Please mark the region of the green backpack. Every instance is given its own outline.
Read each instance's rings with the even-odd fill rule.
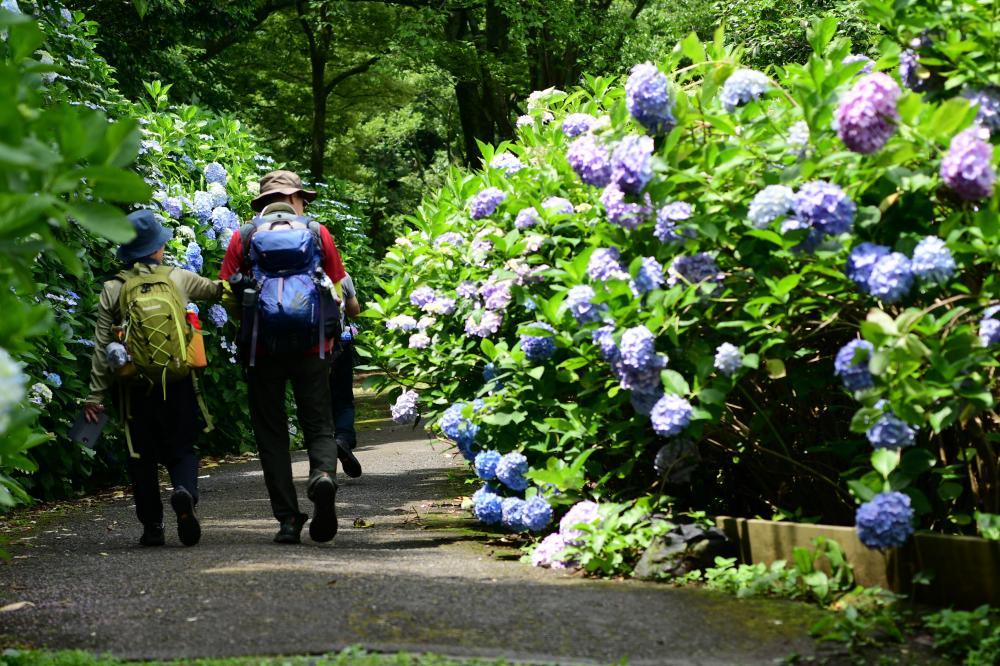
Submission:
[[[140,272],[136,267],[118,274],[118,278],[124,283],[121,290],[119,300],[125,333],[125,344],[131,356],[138,375],[155,385],[165,385],[188,377],[191,371],[187,356],[188,346],[193,335],[192,328],[187,320],[185,308],[175,284],[170,278],[171,267],[155,266],[152,272]]]

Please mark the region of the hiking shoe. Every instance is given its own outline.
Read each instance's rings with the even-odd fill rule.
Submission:
[[[200,540],[201,534],[201,528],[195,512],[195,505],[193,497],[184,487],[178,486],[171,495],[170,502],[177,517],[177,527],[179,539],[184,546],[195,546]]]
[[[337,454],[343,470],[348,477],[355,478],[362,476],[362,467],[352,451],[350,445],[342,439],[336,439],[337,447]]]
[[[139,540],[139,544],[144,547],[163,546],[165,543],[164,529],[162,525],[145,525],[143,533]]]
[[[338,526],[335,508],[335,501],[337,486],[332,477],[326,472],[320,472],[309,487],[309,495],[315,506],[314,514],[310,523],[310,536],[312,540],[320,543],[332,540],[336,534]]]
[[[285,520],[280,523],[280,528],[274,538],[274,543],[287,544],[297,544],[301,542],[301,531],[308,517],[306,514],[301,513],[296,516]]]

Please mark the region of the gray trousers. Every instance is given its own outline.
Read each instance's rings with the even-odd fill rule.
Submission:
[[[324,360],[312,353],[289,355],[257,356],[254,367],[247,368],[250,414],[258,451],[274,516],[280,523],[300,514],[293,480],[290,451],[290,439],[285,398],[287,383],[291,383],[296,406],[299,428],[303,434],[310,461],[310,482],[319,471],[327,471],[334,477],[337,467],[337,447],[334,437],[329,381],[331,363],[329,354]]]

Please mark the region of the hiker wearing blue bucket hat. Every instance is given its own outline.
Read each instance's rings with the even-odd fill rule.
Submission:
[[[176,514],[179,540],[187,547],[199,542],[202,531],[194,510],[198,500],[198,462],[193,450],[199,433],[198,408],[203,405],[194,368],[200,367],[197,333],[190,324],[186,312],[188,301],[215,301],[221,298],[226,285],[183,269],[162,265],[166,243],[174,236],[172,230],[164,228],[151,210],[138,210],[128,215],[137,235],[117,249],[116,255],[124,269],[105,283],[100,296],[90,379],[90,393],[83,408],[87,421],[95,422],[104,410],[113,385],[117,388],[116,396],[129,453],[128,467],[138,518],[143,526],[140,546],[164,546],[163,510],[158,481],[158,464],[166,466],[174,488],[169,501]],[[203,408],[207,430],[211,428],[211,420]]]

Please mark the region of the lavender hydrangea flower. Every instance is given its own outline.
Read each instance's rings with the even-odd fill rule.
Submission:
[[[691,405],[687,400],[675,394],[665,394],[654,406],[650,415],[650,419],[655,432],[661,436],[668,437],[680,433],[690,422],[693,412]]]
[[[875,63],[870,57],[862,54],[851,54],[842,59],[842,65],[851,65],[857,63],[864,63],[863,67],[859,70],[858,75],[865,74],[870,74],[873,70]]]
[[[900,55],[898,72],[901,79],[906,87],[916,92],[926,92],[939,88],[944,82],[944,78],[935,72],[924,66],[920,59],[918,50],[929,48],[932,44],[932,40],[929,35],[924,34],[911,40],[909,49],[904,50]]]
[[[971,104],[978,106],[976,119],[976,123],[986,128],[991,132],[1000,131],[1000,88],[993,86],[979,90],[967,90],[962,93],[962,97],[968,99]]]
[[[531,361],[539,361],[548,359],[553,355],[556,349],[555,341],[553,335],[520,335],[520,345],[525,354],[526,358]],[[548,331],[554,335],[556,331],[549,325],[542,322],[536,322],[529,325],[534,329],[540,329]]]
[[[620,353],[613,336],[614,330],[614,326],[609,324],[595,329],[592,333],[592,340],[600,349],[604,359],[611,362],[616,363],[620,360]]]
[[[204,175],[206,183],[219,183],[224,186],[227,184],[228,179],[228,175],[225,168],[219,163],[214,161],[205,166]]]
[[[646,136],[628,135],[621,140],[614,149],[611,159],[612,169],[612,179],[625,193],[639,194],[652,177],[651,157],[654,149],[653,138]]]
[[[211,216],[211,220],[213,229],[217,233],[221,233],[224,229],[237,230],[240,226],[239,216],[227,207],[221,206],[213,209]]]
[[[573,138],[589,131],[596,121],[592,115],[584,113],[572,113],[565,118],[562,124],[562,130],[565,136],[569,138]]]
[[[825,181],[811,181],[804,184],[796,195],[793,204],[796,218],[822,234],[837,235],[848,232],[853,224],[857,206],[843,191],[839,186]]]
[[[806,121],[797,121],[790,126],[788,132],[788,144],[797,147],[804,147],[809,144],[810,136],[809,126]]]
[[[197,191],[194,196],[193,209],[198,219],[203,223],[207,223],[211,218],[212,212],[215,207],[213,203],[212,195],[209,192]]]
[[[642,260],[635,278],[630,282],[630,286],[634,295],[638,297],[660,287],[664,282],[663,266],[653,257],[644,257]]]
[[[165,213],[171,218],[177,220],[181,218],[183,212],[182,207],[182,200],[178,197],[167,197],[160,203]]]
[[[219,329],[226,324],[228,320],[228,315],[224,307],[219,304],[213,304],[209,309],[207,313],[207,320]]]
[[[879,258],[873,267],[868,279],[868,289],[871,294],[885,303],[894,303],[908,294],[912,286],[914,275],[912,271],[911,262],[901,253],[893,252]]]
[[[506,175],[512,175],[523,169],[525,165],[512,153],[503,152],[495,155],[491,160],[489,164],[490,168],[504,171]]]
[[[574,171],[585,184],[603,188],[611,182],[612,176],[612,167],[607,148],[600,144],[592,134],[584,134],[573,141],[568,147],[566,153],[567,160]]]
[[[533,207],[528,207],[519,211],[515,219],[515,227],[518,229],[525,229],[540,224],[542,220],[539,216],[538,211]]]
[[[503,526],[510,530],[515,532],[524,531],[526,527],[523,522],[523,512],[525,501],[519,498],[511,497],[503,498],[501,505],[502,511],[501,522]]]
[[[982,319],[980,321],[978,335],[980,342],[983,347],[990,347],[996,344],[1000,343],[1000,320],[995,315],[1000,312],[1000,306],[993,306],[984,310]]]
[[[570,289],[564,302],[576,320],[579,325],[600,321],[607,308],[603,303],[599,306],[593,303],[596,293],[589,285],[577,285]]]
[[[477,454],[474,461],[474,466],[477,476],[482,479],[488,481],[496,478],[496,467],[501,458],[501,454],[494,450],[486,450]]]
[[[766,75],[758,71],[744,68],[736,70],[724,83],[720,99],[726,111],[732,112],[738,107],[760,98],[769,88],[769,81]]]
[[[682,282],[688,284],[698,284],[705,281],[713,281],[718,282],[722,280],[723,276],[713,257],[707,253],[699,253],[695,255],[684,255],[676,257],[668,270],[668,284],[672,286]]]
[[[411,335],[408,340],[408,348],[413,349],[424,349],[430,346],[432,340],[428,335],[422,332],[418,332]]]
[[[469,210],[471,218],[475,220],[481,219],[489,216],[493,214],[501,202],[506,198],[506,194],[497,188],[493,187],[488,187],[477,194],[469,201]]]
[[[526,500],[521,512],[521,521],[528,530],[536,532],[541,531],[552,521],[552,509],[548,502],[540,496],[536,495]]]
[[[658,391],[660,384],[660,373],[669,361],[665,355],[657,353],[655,347],[655,337],[643,324],[625,330],[622,335],[617,360],[613,367],[619,379],[621,388],[646,393]]]
[[[864,154],[871,154],[881,149],[895,132],[898,122],[897,101],[901,91],[895,81],[886,74],[879,72],[864,77],[842,98],[835,115],[838,136],[850,150]]]
[[[473,514],[479,521],[489,525],[497,524],[501,522],[502,518],[502,505],[503,499],[498,495],[492,492],[481,492],[473,501]]]
[[[587,273],[590,278],[595,281],[606,281],[612,279],[625,279],[629,276],[624,270],[619,262],[620,254],[619,250],[615,248],[598,248],[594,250],[589,259],[587,269]]]
[[[413,316],[403,314],[405,315],[397,315],[391,318],[386,321],[386,328],[389,330],[396,330],[409,331],[417,328],[417,321]]]
[[[605,209],[608,220],[613,223],[628,229],[633,230],[645,221],[652,211],[650,198],[648,193],[644,194],[642,203],[627,202],[625,194],[616,183],[611,183],[603,190],[600,200]]]
[[[855,282],[863,293],[869,293],[868,281],[872,270],[878,260],[891,252],[888,247],[868,242],[864,242],[852,248],[846,266],[845,272],[850,279]]]
[[[574,505],[561,519],[559,533],[570,543],[576,543],[586,534],[580,527],[581,525],[596,525],[600,522],[599,505],[591,501],[581,501]]]
[[[941,284],[951,278],[955,271],[956,263],[948,247],[943,240],[935,236],[927,236],[918,243],[914,250],[911,265],[912,272],[922,282],[930,284]]]
[[[561,197],[554,196],[548,198],[542,202],[542,207],[547,211],[554,214],[574,214],[574,205],[568,200]]]
[[[531,558],[532,565],[538,567],[549,567],[555,569],[563,569],[568,568],[569,563],[563,561],[563,555],[567,547],[566,539],[559,532],[555,532],[545,537],[538,545],[532,553]]]
[[[690,219],[693,213],[693,207],[689,203],[681,201],[674,201],[660,208],[657,213],[654,236],[663,243],[680,240],[683,238],[682,234],[677,232],[677,223]]]
[[[53,395],[52,390],[47,386],[41,382],[37,382],[29,388],[28,395],[28,401],[32,404],[39,406],[42,406],[51,402]]]
[[[465,299],[474,298],[478,295],[479,291],[478,287],[474,282],[466,280],[459,284],[456,288],[456,294]]]
[[[874,386],[874,381],[869,369],[868,363],[874,351],[873,345],[865,340],[856,339],[847,343],[837,352],[834,362],[835,375],[840,377],[845,388],[851,391],[865,390]]]
[[[730,343],[726,342],[718,345],[714,358],[714,367],[722,373],[728,376],[732,376],[736,372],[742,367],[743,359],[742,354],[736,346]]]
[[[445,245],[459,246],[464,244],[464,238],[459,232],[447,232],[437,237],[434,244],[439,247]]]
[[[453,313],[457,307],[457,303],[455,299],[439,295],[435,299],[425,304],[422,308],[426,313],[441,315],[449,315]]]
[[[390,409],[393,421],[398,424],[411,424],[416,421],[418,414],[418,405],[419,397],[416,391],[408,390],[404,390],[397,399]]]
[[[626,105],[631,115],[652,134],[658,135],[667,133],[677,124],[673,112],[673,97],[667,77],[652,63],[647,62],[634,66],[625,85]]]
[[[867,548],[883,550],[904,545],[913,532],[913,512],[910,498],[901,492],[881,492],[870,501],[861,505],[856,512],[856,526],[858,537]]]
[[[982,128],[972,127],[958,134],[952,139],[949,149],[940,166],[940,174],[946,185],[964,200],[971,201],[991,197],[996,176],[992,165],[993,149],[988,140],[988,131]]]
[[[217,207],[225,206],[229,200],[229,196],[224,185],[217,182],[212,182],[207,186],[208,193],[211,197],[212,205],[213,209]]]
[[[510,280],[495,281],[491,279],[483,283],[479,291],[484,299],[484,307],[488,310],[501,310],[506,309],[512,299],[511,288],[511,284]]]
[[[796,193],[790,188],[782,185],[769,185],[757,193],[752,200],[748,208],[747,218],[754,228],[761,229],[767,228],[771,222],[788,214],[792,209]]]
[[[885,448],[896,449],[913,445],[915,440],[916,430],[912,428],[904,421],[898,418],[891,411],[882,415],[866,432],[866,436],[874,448]]]
[[[431,287],[424,285],[415,288],[410,297],[410,302],[417,307],[421,307],[432,301],[437,297],[437,293]]]
[[[502,323],[502,317],[494,311],[479,311],[479,313],[473,313],[466,321],[465,326],[465,330],[468,335],[472,335],[484,338],[496,333]]]
[[[511,452],[502,456],[497,463],[495,469],[496,478],[502,483],[513,490],[519,492],[525,490],[528,486],[530,482],[523,476],[529,469],[527,458],[522,454],[518,452]]]

